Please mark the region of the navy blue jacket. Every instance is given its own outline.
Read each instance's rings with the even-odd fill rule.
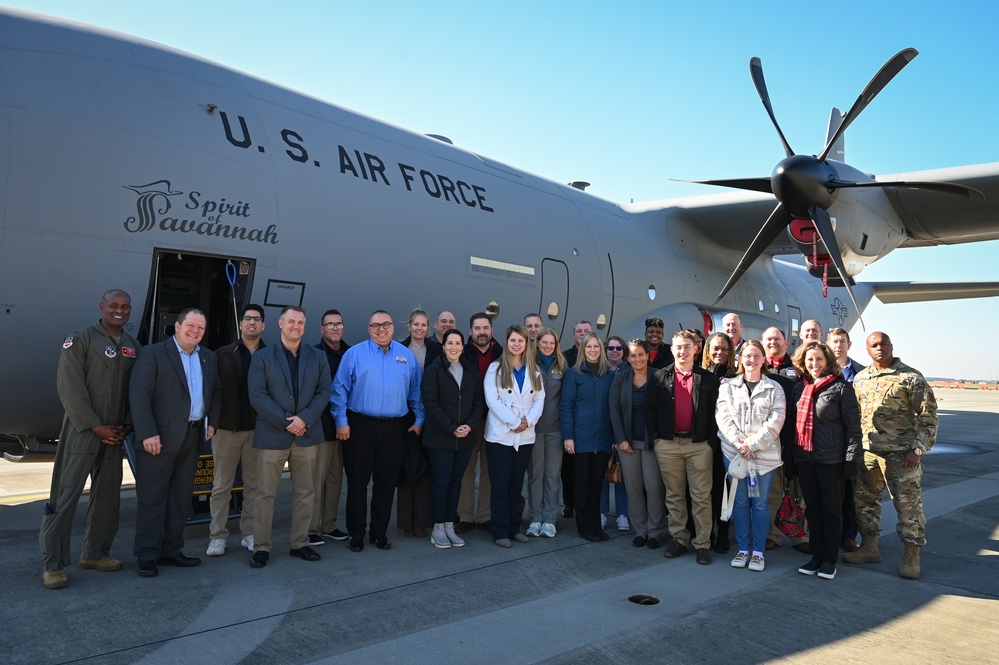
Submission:
[[[610,420],[609,395],[614,375],[609,371],[599,378],[590,372],[588,367],[584,362],[579,371],[572,369],[567,372],[563,380],[560,409],[562,439],[574,439],[575,453],[610,452],[613,443],[613,431]]]

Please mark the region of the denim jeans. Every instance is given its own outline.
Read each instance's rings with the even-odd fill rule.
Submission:
[[[734,501],[732,520],[734,524],[738,551],[765,551],[765,544],[771,521],[771,517],[768,502],[769,491],[774,477],[772,471],[758,476],[759,497],[750,497],[748,493],[748,478],[739,479]],[[727,472],[731,461],[726,457],[723,462]]]

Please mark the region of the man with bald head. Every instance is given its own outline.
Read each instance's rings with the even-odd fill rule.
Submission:
[[[802,323],[800,330],[800,335],[803,343],[809,341],[813,341],[822,342],[823,333],[821,324],[813,318]]]
[[[140,344],[123,329],[131,317],[130,295],[115,288],[104,293],[98,306],[101,316],[98,322],[64,339],[57,372],[57,391],[65,412],[54,465],[49,500],[46,504],[39,536],[40,549],[44,559],[43,585],[48,589],[61,589],[69,584],[64,568],[71,565],[70,538],[76,508],[88,475],[91,479],[85,536],[79,564],[81,568],[110,572],[121,570],[122,561],[110,558],[110,549],[118,529],[122,464],[122,443],[132,429],[128,405],[128,389],[132,369]]]
[[[456,322],[455,315],[451,312],[447,310],[443,310],[437,314],[434,325],[435,329],[433,339],[439,344],[443,345],[443,336],[448,330],[456,328]]]
[[[722,331],[729,336],[732,341],[737,358],[741,352],[741,348],[745,341],[742,336],[743,326],[740,316],[735,313],[727,313],[722,320]]]
[[[854,496],[862,545],[857,551],[845,554],[843,560],[849,563],[876,563],[882,561],[877,542],[881,531],[881,502],[886,484],[892,497],[898,518],[896,530],[904,546],[903,561],[898,573],[903,578],[918,579],[920,575],[920,548],[925,545],[925,518],[921,497],[922,458],[935,442],[938,424],[936,397],[922,374],[894,357],[892,344],[888,335],[879,331],[870,334],[866,340],[868,352],[874,362],[855,377],[854,386],[860,406],[864,453],[864,469],[855,478]]]

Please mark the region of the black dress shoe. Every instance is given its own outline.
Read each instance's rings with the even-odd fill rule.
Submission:
[[[154,577],[158,575],[158,570],[156,564],[152,561],[139,561],[137,567],[137,575],[144,577]]]
[[[575,517],[575,512],[573,507],[565,507],[562,512],[562,516],[567,519],[571,519]]]
[[[172,557],[161,557],[156,563],[159,565],[168,565],[180,567],[194,567],[200,565],[201,562],[200,558],[187,556],[182,553],[179,553]]]
[[[371,542],[375,544],[376,548],[383,550],[390,550],[393,544],[384,536],[376,538],[373,538]]]
[[[654,537],[650,537],[647,541],[646,546],[650,549],[657,549],[662,545],[659,539]]]
[[[487,531],[491,531],[491,520],[484,521],[486,522],[476,524],[476,528]]]
[[[269,552],[265,551],[255,551],[249,561],[249,565],[254,568],[261,568],[266,566],[269,558]]]
[[[348,549],[353,552],[360,552],[364,550],[364,545],[363,538],[357,538],[351,537],[347,545]]]
[[[307,561],[317,561],[321,558],[319,554],[309,546],[303,546],[296,549],[291,549],[289,553],[292,556],[300,558]]]
[[[698,548],[696,551],[696,563],[702,565],[709,565],[712,560],[708,548]]]
[[[602,538],[598,535],[594,534],[590,534],[586,535],[581,535],[582,538],[590,542],[601,542]]]
[[[609,534],[601,530],[597,533],[601,541],[606,541],[610,539],[610,538]]]
[[[648,538],[641,536],[636,536],[633,540],[633,547],[638,548],[645,547],[648,541]]]

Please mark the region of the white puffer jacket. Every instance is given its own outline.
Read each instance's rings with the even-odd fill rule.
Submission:
[[[535,440],[535,426],[540,418],[543,410],[545,393],[543,387],[535,392],[532,386],[531,377],[525,376],[523,389],[519,389],[515,379],[510,390],[497,385],[497,376],[500,362],[494,361],[488,368],[483,384],[486,403],[488,410],[484,435],[485,441],[518,448],[523,445],[533,444]],[[527,418],[528,428],[519,433],[512,431],[520,426],[522,417]]]
[[[740,454],[735,445],[739,437],[745,438],[754,454],[759,473],[765,473],[781,466],[780,432],[785,420],[786,402],[784,391],[776,382],[763,376],[750,397],[742,375],[721,384],[717,401],[716,418],[723,453],[730,461]]]

